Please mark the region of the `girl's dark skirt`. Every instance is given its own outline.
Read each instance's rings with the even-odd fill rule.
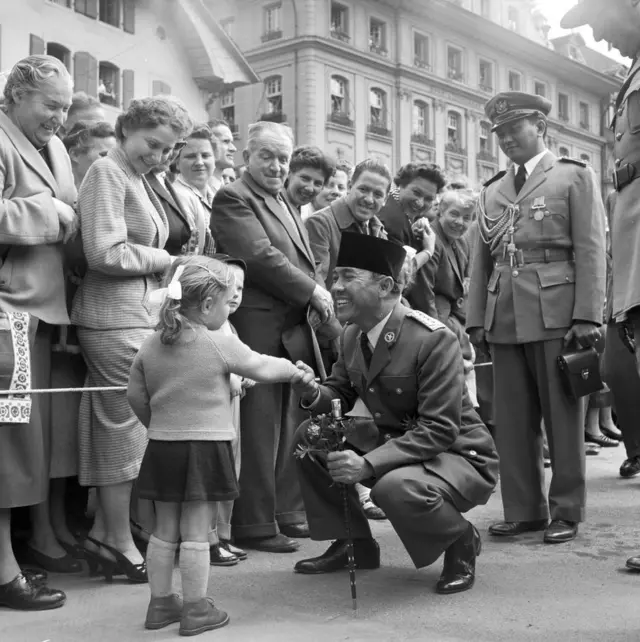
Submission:
[[[215,502],[233,500],[239,496],[238,485],[231,443],[230,441],[166,441],[150,440],[144,455],[137,484],[138,493],[140,498],[157,501],[172,502],[201,501]]]

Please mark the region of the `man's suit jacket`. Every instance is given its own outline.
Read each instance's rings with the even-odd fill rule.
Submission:
[[[329,412],[331,399],[341,398],[345,411],[351,409],[359,396],[371,414],[379,432],[378,446],[364,456],[372,466],[377,479],[395,468],[418,463],[447,481],[464,497],[474,503],[486,503],[497,481],[498,459],[493,439],[473,408],[465,387],[461,350],[456,336],[440,322],[398,303],[381,333],[372,356],[370,368],[366,367],[360,344],[361,330],[355,325],[347,325],[344,331],[341,354],[325,384],[320,387],[321,394],[312,412]]]
[[[326,285],[327,289],[331,289],[333,282],[333,274],[336,266],[338,253],[343,232],[346,231],[358,233],[362,232],[360,224],[355,220],[343,196],[324,208],[306,219],[305,223],[316,264],[316,273]],[[371,235],[386,239],[387,235],[379,218],[375,216],[368,222]]]
[[[379,216],[384,226],[389,238],[405,246],[409,246],[419,252],[423,249],[420,241],[416,238],[411,229],[411,222],[397,201],[391,193],[385,205],[382,209]],[[419,310],[437,319],[437,313],[426,264],[416,273],[414,285],[403,294],[412,308]]]
[[[582,162],[558,157],[548,152],[539,162],[517,195],[515,190],[514,167],[486,186],[481,195],[481,211],[493,218],[510,207],[516,207],[514,241],[516,248],[524,253],[531,250],[566,253],[573,256],[572,260],[539,260],[513,266],[504,257],[503,242],[492,252],[487,244],[480,241],[475,255],[468,302],[467,328],[485,328],[489,343],[516,344],[562,338],[574,321],[586,321],[601,324],[603,318],[606,272],[605,216],[603,204],[593,171]]]
[[[2,200],[0,204],[0,310],[26,312],[48,323],[69,324],[65,298],[64,261],[59,220],[52,198],[56,198],[74,207],[77,196],[70,161],[62,142],[55,135],[46,147],[51,164],[51,169],[33,145],[4,113],[0,111],[0,186],[2,190]]]
[[[157,310],[149,301],[150,294],[160,287],[159,278],[170,263],[170,255],[164,248],[168,234],[168,224],[164,210],[145,178],[135,171],[121,148],[117,147],[92,164],[80,187],[79,202],[83,244],[87,262],[87,271],[73,302],[72,321],[75,325],[102,330],[125,328],[153,328],[157,322]]]
[[[282,356],[283,333],[304,322],[306,309],[316,285],[323,283],[315,276],[315,264],[306,231],[295,208],[289,204],[291,219],[283,211],[275,197],[254,181],[248,171],[240,179],[221,188],[214,197],[211,220],[211,232],[220,252],[242,259],[248,264],[242,304],[232,319],[241,339],[255,350],[271,355]],[[281,190],[282,198],[286,201],[286,194]]]

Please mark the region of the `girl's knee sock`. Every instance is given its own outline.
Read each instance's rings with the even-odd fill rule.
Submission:
[[[179,562],[183,591],[183,600],[185,603],[196,602],[206,597],[208,585],[210,568],[210,548],[208,542],[182,542],[180,546],[180,562]]]
[[[152,535],[150,538],[147,550],[146,559],[148,578],[151,595],[153,597],[165,597],[172,594],[172,578],[175,561],[175,555],[177,547],[177,543],[164,541]]]

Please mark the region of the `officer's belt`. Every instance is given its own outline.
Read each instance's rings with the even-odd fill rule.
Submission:
[[[517,265],[519,266],[536,263],[546,263],[568,261],[574,260],[574,255],[573,250],[561,248],[549,248],[547,249],[531,249],[517,250],[514,257]],[[496,261],[495,266],[507,265],[511,265],[510,259],[501,259]]]
[[[629,163],[618,169],[613,172],[613,181],[615,189],[619,192],[637,178],[640,177],[640,161],[633,163]]]

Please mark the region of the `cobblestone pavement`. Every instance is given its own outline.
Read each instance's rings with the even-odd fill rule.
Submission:
[[[294,642],[382,641],[478,642],[563,641],[631,642],[640,639],[640,576],[623,571],[626,558],[640,551],[638,527],[640,512],[640,479],[621,480],[617,471],[625,453],[621,446],[588,459],[589,495],[587,520],[574,543],[544,546],[541,532],[508,541],[496,541],[485,536],[488,524],[501,518],[500,494],[495,494],[487,505],[469,514],[484,536],[484,550],[478,562],[477,586],[470,592],[448,597],[433,593],[442,563],[416,572],[388,522],[373,524],[382,549],[382,569],[358,572],[359,611],[352,615],[347,574],[306,577],[291,572],[296,560],[321,553],[326,544],[304,540],[299,553],[275,555],[255,553],[235,567],[211,569],[210,593],[231,616],[230,626],[198,636],[197,640],[227,642]],[[113,585],[82,575],[73,577],[53,576],[50,583],[68,592],[67,606],[55,611],[31,614],[0,609],[0,642],[99,642],[160,641],[178,639],[177,624],[158,632],[144,631],[142,624],[148,599],[147,586],[135,586],[116,580]]]

